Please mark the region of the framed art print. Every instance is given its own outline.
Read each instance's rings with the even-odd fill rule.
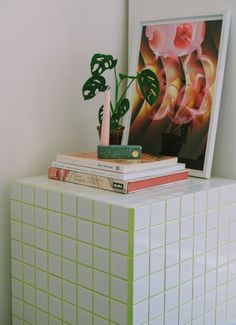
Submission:
[[[190,169],[190,175],[199,177],[210,178],[220,104],[221,92],[222,88],[230,21],[230,11],[225,13],[201,16],[174,18],[140,23],[137,30],[136,40],[133,45],[132,56],[130,60],[130,74],[139,73],[145,69],[149,68],[155,73],[159,81],[160,89],[158,97],[152,106],[145,101],[137,84],[133,83],[132,89],[130,86],[128,97],[131,103],[131,108],[126,123],[126,132],[124,138],[124,143],[141,145],[144,152],[160,155],[167,155],[178,156],[178,161],[186,164],[186,168]]]

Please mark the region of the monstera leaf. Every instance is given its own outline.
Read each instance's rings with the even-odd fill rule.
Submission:
[[[98,91],[104,92],[108,87],[106,84],[105,78],[102,76],[93,76],[87,80],[84,85],[82,89],[83,96],[85,100],[91,99],[92,98],[96,95]]]
[[[128,99],[127,98],[123,98],[119,104],[118,103],[118,108],[116,114],[118,119],[119,119],[125,115],[129,109],[130,104]]]
[[[103,114],[103,109],[104,105],[102,105],[99,109],[98,114],[98,118],[100,126],[102,124]]]
[[[152,106],[158,97],[159,95],[160,89],[159,82],[156,75],[155,74],[152,70],[148,69],[143,69],[137,76],[138,82],[141,92],[143,96],[150,106]]]
[[[116,65],[117,64],[117,60],[114,60],[112,55],[109,55],[99,54],[98,53],[93,56],[90,64],[91,70],[92,75],[95,76],[100,75],[105,71],[109,69],[113,69]]]

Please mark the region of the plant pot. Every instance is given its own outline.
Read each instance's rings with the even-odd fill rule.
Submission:
[[[161,150],[160,154],[163,155],[174,156],[178,156],[178,154],[181,148],[183,143],[183,139],[181,136],[174,134],[162,134],[162,139]]]
[[[112,145],[120,145],[122,140],[123,134],[123,132],[125,128],[124,126],[119,126],[117,129],[111,130],[110,131],[109,143]],[[101,126],[97,126],[98,134],[99,134],[99,138],[100,140],[101,132]]]

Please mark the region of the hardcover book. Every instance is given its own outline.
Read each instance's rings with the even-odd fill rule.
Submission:
[[[108,177],[94,175],[82,173],[55,167],[48,167],[48,176],[49,178],[88,186],[101,189],[125,194],[148,188],[175,182],[187,180],[188,178],[188,172],[189,171],[185,170],[164,175],[155,177],[129,180],[121,180]]]
[[[141,158],[136,160],[130,159],[101,159],[97,158],[97,152],[79,152],[81,153],[62,154],[58,154],[56,158],[58,162],[68,163],[76,165],[95,168],[105,170],[109,170],[116,171],[121,173],[138,171],[167,166],[171,166],[177,164],[177,157],[167,156],[155,156],[147,153],[143,153]]]

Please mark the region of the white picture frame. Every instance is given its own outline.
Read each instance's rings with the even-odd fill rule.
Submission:
[[[159,97],[152,107],[143,99],[135,82],[130,88],[127,95],[130,101],[131,106],[125,120],[125,131],[122,144],[138,144],[142,146],[144,152],[152,153],[158,155],[177,155],[180,162],[184,162],[189,170],[191,176],[206,178],[211,177],[211,172],[222,90],[231,14],[229,10],[219,13],[186,17],[174,17],[166,19],[139,22],[135,32],[135,39],[132,45],[131,56],[129,62],[129,74],[134,75],[142,69],[151,68],[156,74],[160,83],[160,92]]]

